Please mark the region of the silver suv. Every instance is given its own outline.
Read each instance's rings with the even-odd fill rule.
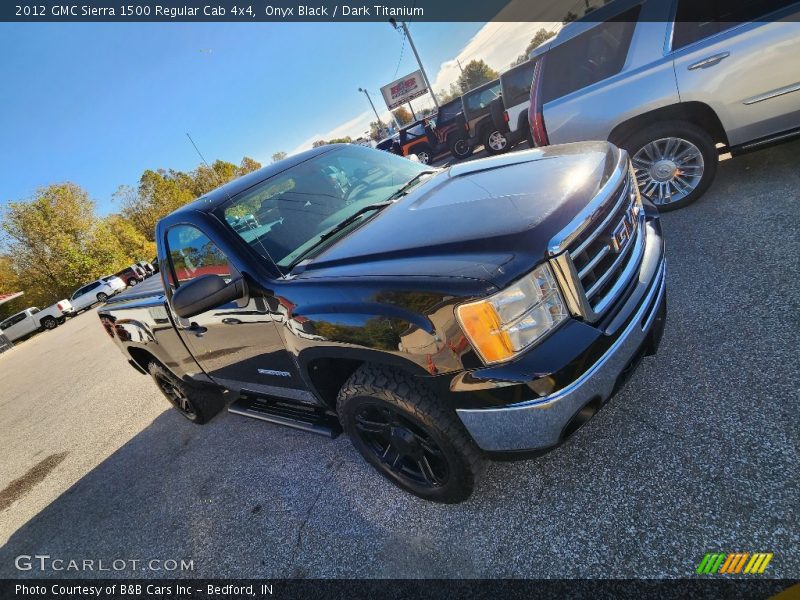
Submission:
[[[700,197],[715,178],[719,152],[737,154],[800,135],[800,3],[796,0],[728,0],[724,2],[698,2],[694,0],[617,0],[590,14],[592,22],[579,21],[565,26],[557,37],[530,53],[536,64],[532,81],[529,120],[533,140],[537,146],[587,140],[608,140],[628,150],[632,158],[640,191],[663,210],[679,209]]]

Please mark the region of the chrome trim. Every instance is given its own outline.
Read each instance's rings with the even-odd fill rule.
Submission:
[[[769,137],[758,141],[745,144],[738,147],[739,150],[746,150],[774,143],[782,140],[800,136],[800,129],[796,129],[785,133]]]
[[[571,222],[551,239],[548,245],[549,256],[557,256],[589,226],[595,213],[614,197],[615,193],[625,178],[628,171],[628,152],[620,148],[618,161],[611,176],[595,197],[573,218]]]
[[[639,217],[640,219],[636,239],[632,239],[628,247],[634,246],[633,254],[628,260],[627,265],[619,276],[616,282],[605,296],[592,308],[595,315],[600,315],[616,300],[623,290],[630,282],[633,277],[634,273],[639,266],[642,257],[644,253],[644,243],[640,243],[645,233],[643,215]],[[620,258],[606,273],[615,272],[621,259]],[[588,292],[586,297],[591,298],[591,296]]]
[[[688,66],[687,69],[691,71],[692,70],[709,68],[718,64],[723,60],[730,56],[730,52],[725,51],[705,58],[699,61]]]
[[[659,263],[651,282],[651,288],[629,321],[627,326],[605,354],[580,377],[559,391],[544,398],[497,408],[481,409],[456,409],[457,414],[479,447],[487,451],[531,450],[551,447],[559,442],[564,428],[578,411],[592,400],[598,397],[605,401],[610,397],[620,374],[635,356],[650,333],[657,311],[665,295],[666,263],[662,249],[655,253],[649,252]],[[660,236],[648,234],[648,244],[661,244]],[[650,269],[643,266],[642,272]]]
[[[578,275],[568,253],[565,252],[550,261],[551,266],[557,282],[561,290],[562,296],[570,312],[574,316],[583,316],[587,307],[584,305],[585,299],[583,295],[582,290],[577,287],[576,282],[579,282]]]
[[[743,104],[750,105],[787,94],[793,92],[800,91],[800,82],[799,82],[768,92],[758,95],[743,101]]]
[[[582,253],[597,237],[604,228],[608,226],[617,212],[626,201],[630,202],[631,180],[625,181],[625,186],[620,195],[618,202],[610,210],[608,214],[601,223],[596,226],[591,234],[574,250],[570,250],[571,255],[576,256]]]

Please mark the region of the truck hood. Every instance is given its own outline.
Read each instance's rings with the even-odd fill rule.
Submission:
[[[482,280],[502,288],[531,269],[545,258],[549,241],[568,224],[608,180],[619,160],[619,149],[605,142],[588,142],[541,148],[459,164],[443,170],[303,266],[300,278],[393,276],[463,277]]]

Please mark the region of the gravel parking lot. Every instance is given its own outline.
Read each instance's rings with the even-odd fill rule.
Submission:
[[[15,570],[14,556],[41,554],[68,559],[192,559],[195,569],[188,573],[120,571],[121,576],[341,577],[686,577],[708,551],[774,552],[768,572],[773,577],[799,578],[798,473],[800,362],[798,358],[800,178],[800,141],[721,163],[717,181],[703,199],[687,209],[663,216],[669,260],[667,329],[658,357],[645,360],[626,387],[588,424],[560,448],[538,459],[490,464],[471,501],[458,506],[431,505],[399,491],[367,466],[343,436],[333,441],[225,413],[205,428],[192,425],[170,409],[149,379],[131,370],[90,311],[0,356],[0,562],[0,577],[54,575]]]

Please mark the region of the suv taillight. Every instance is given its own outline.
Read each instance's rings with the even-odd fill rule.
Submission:
[[[504,111],[503,116],[504,121],[507,123],[511,122],[510,121],[510,118],[508,112],[506,111]]]
[[[549,145],[549,141],[546,130],[543,115],[542,84],[545,56],[542,56],[535,65],[532,81],[529,111],[529,122],[534,143],[537,147]]]

